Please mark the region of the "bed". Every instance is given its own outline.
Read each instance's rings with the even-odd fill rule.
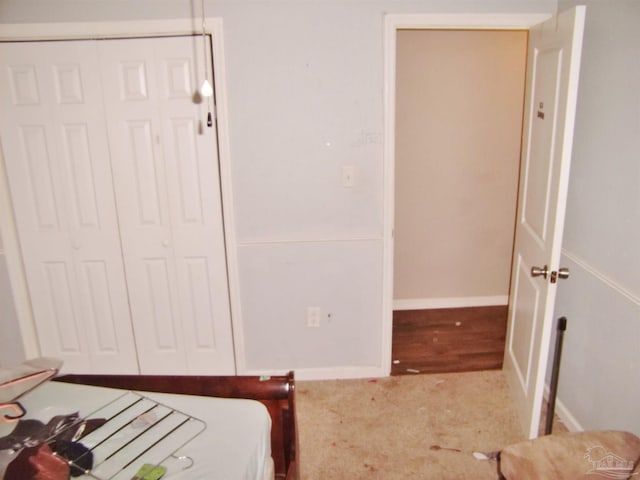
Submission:
[[[103,470],[99,476],[86,478],[133,478],[130,474],[138,469],[141,461],[153,464],[162,462],[168,469],[166,477],[175,480],[204,478],[257,479],[270,478],[292,480],[298,479],[298,442],[295,411],[295,385],[293,372],[285,376],[179,376],[137,375],[63,375],[38,387],[20,399],[30,416],[49,418],[60,413],[60,404],[68,411],[79,411],[82,418],[110,417],[109,409],[116,411],[126,404],[127,411],[132,405],[143,410],[153,404],[153,412],[170,411],[176,423],[173,428],[168,420],[159,427],[154,424],[153,429],[162,441],[148,440],[150,447],[139,447],[144,454],[133,464],[115,474],[108,472],[107,462],[98,464]],[[103,447],[105,440],[91,439],[97,435],[105,435],[106,427],[100,427],[80,440],[92,448],[91,441]],[[158,428],[167,428],[169,433],[163,434],[157,432]],[[119,450],[114,456],[123,455]]]

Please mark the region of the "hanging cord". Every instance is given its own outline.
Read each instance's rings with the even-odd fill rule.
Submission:
[[[205,9],[204,0],[201,0],[202,22],[202,31],[203,53],[203,64],[205,76],[205,79],[202,85],[200,93],[206,99],[208,112],[207,115],[207,126],[212,127],[211,101],[209,99],[213,94],[212,86],[209,81],[208,77],[207,46],[205,15]]]

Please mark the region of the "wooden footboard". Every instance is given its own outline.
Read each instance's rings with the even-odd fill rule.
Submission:
[[[272,420],[271,440],[272,456],[274,460],[276,479],[298,480],[298,435],[296,421],[295,398],[295,384],[293,371],[286,376],[257,377],[253,376],[175,376],[153,375],[105,375],[73,374],[57,377],[54,381],[134,390],[229,398],[253,399],[262,402],[268,410]]]

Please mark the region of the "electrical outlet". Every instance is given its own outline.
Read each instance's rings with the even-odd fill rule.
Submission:
[[[307,326],[315,328],[320,327],[320,321],[321,311],[320,307],[307,307]]]

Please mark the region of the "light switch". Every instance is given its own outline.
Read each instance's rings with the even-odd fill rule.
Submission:
[[[341,175],[342,186],[347,188],[355,186],[355,167],[351,165],[342,166],[342,170]]]

